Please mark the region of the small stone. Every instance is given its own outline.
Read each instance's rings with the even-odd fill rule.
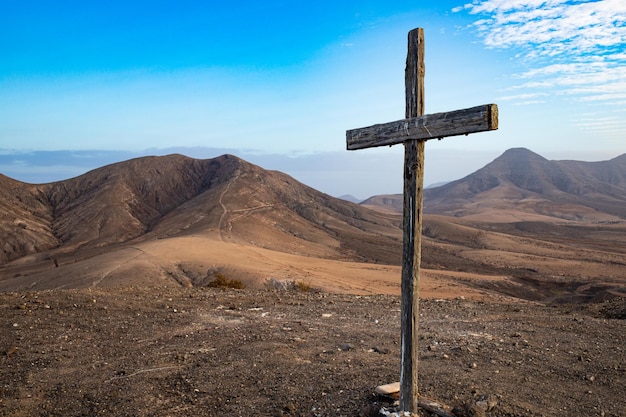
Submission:
[[[355,346],[349,343],[346,343],[341,345],[340,344],[339,349],[342,351],[347,351],[354,350],[355,348]]]
[[[5,355],[8,357],[12,355],[18,351],[18,348],[14,346],[6,350]]]
[[[488,394],[486,395],[480,396],[478,400],[476,402],[476,406],[482,409],[487,412],[490,411],[496,407],[498,403],[496,398],[494,395]]]
[[[471,369],[476,369],[478,365],[476,364],[478,363],[473,362],[470,366]]]
[[[400,390],[400,382],[396,382],[392,383],[378,386],[375,389],[375,393],[379,395],[385,395],[390,396],[388,395],[398,394]]]
[[[391,351],[389,349],[385,348],[374,347],[373,346],[372,351],[381,354],[387,354]]]

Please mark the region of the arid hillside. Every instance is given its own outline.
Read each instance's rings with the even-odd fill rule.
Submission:
[[[0,189],[5,196],[0,207],[0,234],[4,237],[0,264],[29,255],[44,254],[53,257],[81,250],[105,247],[137,238],[152,239],[191,234],[197,231],[215,230],[224,240],[254,242],[260,246],[289,251],[299,244],[305,246],[310,255],[333,258],[343,258],[390,262],[394,255],[368,249],[374,240],[381,248],[397,240],[398,219],[370,211],[311,189],[282,173],[267,171],[230,155],[208,160],[198,160],[178,155],[161,157],[145,157],[107,166],[66,181],[40,185],[25,184],[0,176]],[[360,245],[353,245],[356,238]]]
[[[297,282],[330,292],[361,294],[399,294],[401,250],[401,215],[388,212],[379,212],[323,194],[280,172],[268,171],[230,155],[208,160],[197,160],[178,155],[140,158],[100,168],[73,179],[44,185],[23,184],[2,176],[0,184],[6,196],[0,210],[0,229],[4,238],[0,274],[0,292],[65,288],[162,285],[205,286],[219,276],[241,282],[246,287],[260,288],[272,282]],[[626,223],[614,215],[597,211],[593,219],[568,220],[537,213],[538,206],[549,210],[548,197],[520,212],[521,199],[481,199],[487,194],[478,191],[466,198],[466,217],[427,215],[423,226],[422,283],[423,294],[446,298],[462,295],[475,298],[501,296],[553,302],[600,301],[625,294]],[[536,166],[549,163],[528,151],[515,149],[493,163],[480,172],[497,174],[498,190],[523,190],[512,183],[506,160],[524,155],[541,178],[547,177]],[[456,194],[467,182],[460,181],[438,191],[442,207],[454,200],[459,204],[464,200]],[[592,171],[613,179],[614,200],[620,201],[621,176],[603,166]],[[566,193],[552,191],[553,214],[565,205],[577,210],[583,206],[570,204]],[[516,179],[520,185],[533,181]]]
[[[375,387],[399,379],[401,216],[393,211],[379,212],[320,193],[282,173],[268,171],[229,155],[204,161],[175,155],[143,158],[107,166],[66,181],[32,186],[0,176],[0,231],[2,238],[0,277],[0,416],[99,415],[150,416],[336,416],[381,417],[381,407],[393,408],[393,400],[374,395]],[[507,157],[525,154],[532,170],[518,177],[507,160],[483,171],[471,190],[462,180],[435,195],[446,213],[425,215],[420,294],[419,353],[420,395],[440,401],[454,417],[624,416],[626,279],[626,222],[619,212],[624,177],[603,163],[593,168],[573,162],[567,178],[609,177],[613,185],[592,189],[580,186],[578,195],[571,186],[554,188],[545,168],[551,164],[527,151],[514,150]],[[419,417],[434,417],[420,409]]]
[[[0,269],[0,287],[4,290],[70,288],[103,285],[149,285],[161,282],[171,282],[180,285],[203,285],[217,274],[226,274],[252,287],[269,279],[312,281],[320,277],[319,267],[325,268],[324,281],[339,274],[333,286],[349,291],[353,284],[343,285],[340,271],[371,270],[370,264],[380,264],[383,269],[399,264],[401,253],[400,216],[382,214],[324,194],[296,181],[283,173],[266,170],[230,155],[208,160],[198,160],[178,155],[164,157],[141,158],[107,166],[66,181],[40,185],[25,184],[3,177],[1,184],[7,195],[0,212],[0,231],[4,238]],[[363,263],[363,268],[356,267],[355,261]],[[340,263],[323,263],[321,259]]]
[[[586,222],[618,222],[626,220],[626,154],[607,161],[593,162],[571,161],[550,161],[526,149],[518,148],[509,150],[489,164],[468,176],[441,186],[424,190],[424,212],[491,222],[540,221],[555,222],[571,221]],[[379,208],[383,211],[402,212],[402,195],[385,196],[375,196],[361,203],[370,208]]]

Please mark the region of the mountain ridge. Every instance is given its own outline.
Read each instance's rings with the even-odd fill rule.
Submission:
[[[381,213],[320,192],[281,172],[265,170],[231,155],[202,160],[176,155],[140,158],[105,166],[69,180],[40,185],[26,184],[0,175],[0,233],[3,237],[0,259],[0,291],[14,291],[119,286],[205,286],[221,275],[240,280],[247,286],[260,288],[273,283],[300,282],[327,291],[365,294],[398,293],[402,248],[401,215],[389,212]],[[601,190],[613,192],[591,198],[613,209],[620,206],[623,157],[611,166],[566,164],[556,168],[542,157],[523,150],[511,152],[481,171],[479,176],[447,184],[451,191],[443,195],[439,208],[453,207],[446,215],[427,214],[423,222],[422,261],[426,291],[432,294],[481,294],[486,290],[500,294],[534,300],[602,300],[625,293],[620,271],[624,266],[624,220],[595,210],[571,201],[574,197],[588,200],[589,187],[575,179],[555,184],[553,179],[570,169],[580,177],[611,181]]]
[[[519,220],[529,220],[539,218],[550,218],[565,221],[580,221],[605,222],[626,220],[626,153],[610,160],[595,162],[571,161],[551,161],[525,148],[514,148],[508,150],[489,164],[465,177],[438,187],[424,189],[424,213],[479,219],[491,216],[492,221],[494,212],[507,210],[516,212]],[[374,209],[377,204],[386,210],[401,207],[401,195],[388,196],[385,204],[376,203],[376,196],[360,203]],[[504,216],[501,221],[515,221],[512,216]]]
[[[397,221],[347,202],[329,196],[296,181],[283,173],[265,170],[232,155],[225,155],[211,159],[199,160],[175,154],[166,156],[137,158],[105,166],[68,180],[38,185],[25,184],[6,177],[0,177],[0,191],[9,196],[0,207],[0,232],[6,237],[0,256],[0,264],[25,256],[45,252],[68,253],[79,249],[104,247],[145,237],[156,238],[200,230],[213,230],[233,241],[251,239],[238,225],[248,218],[257,218],[259,224],[281,224],[282,243],[272,243],[288,251],[287,241],[304,240],[318,246],[320,255],[333,257],[354,256],[376,261],[355,244],[349,243],[353,236],[365,235],[360,222],[379,229],[382,239],[397,240],[393,236],[398,226]],[[238,216],[237,226],[229,219]],[[263,209],[272,219],[263,218]],[[287,218],[287,221],[273,219],[277,216]],[[332,246],[332,251],[323,247]]]

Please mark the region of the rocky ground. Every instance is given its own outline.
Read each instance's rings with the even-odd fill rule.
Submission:
[[[0,294],[0,416],[376,416],[382,406],[391,407],[391,403],[374,395],[374,387],[399,380],[400,302],[397,296],[354,296],[295,291],[152,288],[65,290]],[[420,394],[455,409],[455,415],[481,415],[484,407],[467,408],[488,397],[488,416],[626,416],[626,326],[624,301],[599,304],[550,306],[520,301],[485,303],[458,299],[450,300],[422,300],[420,307]]]

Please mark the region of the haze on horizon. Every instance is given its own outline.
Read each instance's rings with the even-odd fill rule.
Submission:
[[[402,146],[355,152],[345,151],[345,130],[400,119],[404,113],[404,66],[407,32],[416,26],[426,29],[426,113],[434,113],[494,102],[500,107],[500,131],[443,140],[427,144],[425,183],[455,180],[477,170],[511,147],[525,147],[550,159],[607,160],[624,153],[623,141],[626,129],[626,3],[620,0],[578,1],[499,0],[445,1],[426,5],[413,1],[386,2],[376,1],[319,2],[294,4],[282,1],[240,3],[236,6],[196,3],[108,2],[106,7],[91,3],[42,1],[4,4],[0,16],[0,46],[4,53],[0,68],[0,173],[28,182],[47,182],[78,175],[103,164],[136,156],[182,150],[191,157],[212,157],[231,152],[267,169],[277,169],[331,195],[352,194],[360,197],[401,191]]]

